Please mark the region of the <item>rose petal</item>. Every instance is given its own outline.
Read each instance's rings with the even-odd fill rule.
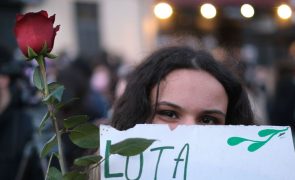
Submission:
[[[25,16],[21,14],[17,14],[16,17],[16,21],[19,21]]]
[[[57,31],[59,31],[60,27],[60,25],[57,25],[54,29],[55,34]]]
[[[48,18],[48,14],[47,11],[42,10],[36,13],[39,14],[40,14],[47,18]]]
[[[55,21],[55,14],[51,16],[50,15],[49,19],[52,23],[53,25]]]
[[[51,52],[51,51],[53,48],[56,35],[56,32],[59,31],[60,27],[60,25],[57,25],[54,29],[53,36],[52,37],[51,44],[50,44],[48,49],[48,53]]]

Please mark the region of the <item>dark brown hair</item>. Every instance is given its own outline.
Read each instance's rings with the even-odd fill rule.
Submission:
[[[115,105],[112,121],[112,126],[120,130],[124,130],[135,126],[136,124],[147,123],[153,114],[154,110],[151,105],[150,98],[152,88],[159,84],[161,80],[167,76],[171,72],[177,69],[193,69],[206,71],[218,80],[223,86],[226,91],[228,98],[228,106],[226,116],[226,124],[234,124],[232,125],[242,124],[247,125],[252,123],[253,119],[253,115],[247,95],[244,89],[238,79],[224,66],[215,60],[210,54],[205,51],[201,50],[196,51],[187,47],[169,47],[158,50],[149,56],[138,66],[130,77],[130,78],[124,93]]]

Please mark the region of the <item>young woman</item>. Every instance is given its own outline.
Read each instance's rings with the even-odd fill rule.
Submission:
[[[220,125],[229,124],[236,125],[241,124],[248,125],[253,123],[253,115],[246,92],[239,81],[228,69],[218,62],[208,53],[202,50],[196,51],[187,47],[169,47],[158,50],[146,58],[134,71],[130,78],[124,93],[115,105],[112,121],[112,126],[120,130],[124,130],[132,127],[138,124],[148,123],[161,124],[168,124],[172,129],[181,124],[197,124]]]
[[[208,53],[204,51],[196,51],[187,47],[170,47],[168,48],[160,49],[149,56],[137,67],[129,77],[128,83],[124,92],[115,105],[112,120],[112,126],[119,130],[125,130],[139,124],[149,123],[160,124],[168,124],[172,130],[178,125],[183,124],[189,125],[194,124],[206,124],[211,125],[232,124],[234,125],[241,124],[245,125],[252,124],[253,116],[247,95],[241,84],[229,70],[219,63]],[[95,169],[91,175],[91,179],[100,179],[99,169]]]

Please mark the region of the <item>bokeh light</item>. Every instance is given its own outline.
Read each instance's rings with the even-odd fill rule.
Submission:
[[[241,7],[240,11],[243,16],[247,18],[250,18],[254,16],[255,12],[255,11],[252,5],[248,4],[243,4]]]
[[[154,8],[154,13],[157,18],[162,19],[168,19],[173,14],[173,10],[171,6],[172,5],[167,4],[169,3],[160,2],[162,3],[158,3]]]
[[[290,6],[289,6],[286,4],[282,4],[278,7],[277,12],[278,16],[282,19],[288,19],[290,18],[292,14],[292,10],[291,10]]]
[[[217,13],[215,6],[209,3],[205,3],[207,4],[203,4],[201,7],[200,11],[202,16],[207,19],[211,19],[215,17]]]

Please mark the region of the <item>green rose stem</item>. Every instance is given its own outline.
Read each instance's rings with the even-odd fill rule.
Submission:
[[[56,116],[55,115],[55,109],[54,105],[49,102],[50,103],[46,103],[47,105],[51,120],[52,120],[52,124],[53,124],[57,139],[58,148],[59,156],[58,158],[61,170],[62,175],[64,175],[66,173],[66,169],[65,165],[63,149],[62,146],[61,133],[59,130],[59,128]],[[47,97],[49,94],[49,90],[47,82],[46,70],[45,65],[45,61],[44,56],[40,55],[37,57],[37,61],[40,67],[40,69],[42,76],[44,84],[44,97]]]

